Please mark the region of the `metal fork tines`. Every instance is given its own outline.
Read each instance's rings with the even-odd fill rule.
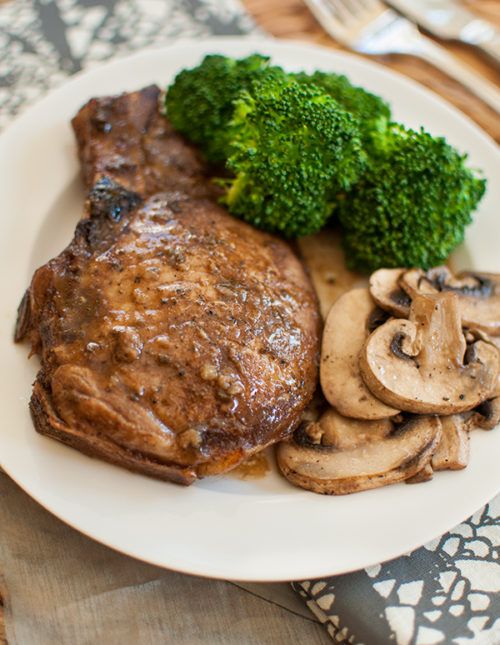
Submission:
[[[477,72],[420,33],[414,24],[377,0],[305,0],[306,4],[323,28],[338,42],[351,50],[368,55],[378,55],[398,53],[416,56],[426,60],[449,75],[480,98],[496,111],[500,113],[500,92],[492,83],[478,76]]]

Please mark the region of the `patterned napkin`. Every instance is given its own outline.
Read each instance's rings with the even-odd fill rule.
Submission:
[[[363,570],[318,581],[305,581],[292,584],[336,642],[371,645],[384,645],[391,640],[400,645],[431,645],[443,643],[486,645],[498,645],[500,641],[500,495],[470,518],[440,538],[409,554],[390,562]]]
[[[397,560],[361,571],[317,581],[294,582],[293,586],[336,642],[371,645],[384,645],[390,641],[400,645],[431,645],[440,643],[500,645],[500,496],[467,521],[434,542]],[[165,45],[180,37],[199,38],[212,35],[261,33],[236,0],[42,0],[13,0],[0,5],[0,128],[5,127],[15,114],[74,73],[114,56],[129,53],[149,45]]]
[[[112,57],[129,54],[148,46],[167,45],[181,37],[198,39],[219,35],[242,35],[261,32],[250,17],[235,0],[9,0],[4,4],[0,3],[0,129],[6,126],[12,116],[73,74]]]

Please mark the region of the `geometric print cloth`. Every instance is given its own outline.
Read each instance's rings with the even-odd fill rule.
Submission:
[[[112,57],[128,54],[148,46],[166,45],[180,37],[201,38],[216,35],[242,35],[259,31],[253,21],[237,2],[224,0],[10,0],[0,4],[0,130],[5,127],[12,116],[73,74]]]
[[[479,645],[500,645],[500,495],[493,501],[460,525],[440,538],[409,554],[392,561],[359,571],[326,579],[292,584],[336,642],[369,645],[384,645],[392,641],[400,645],[432,645],[436,644]]]

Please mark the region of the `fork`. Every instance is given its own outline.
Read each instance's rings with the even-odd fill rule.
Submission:
[[[492,83],[478,76],[477,72],[451,55],[447,51],[419,32],[414,24],[377,0],[305,0],[305,3],[317,20],[328,33],[343,46],[359,53],[370,55],[379,55],[397,53],[415,56],[426,60],[471,91],[498,113],[500,113],[500,92]]]

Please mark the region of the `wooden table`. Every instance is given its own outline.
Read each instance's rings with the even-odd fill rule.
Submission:
[[[1,589],[0,591],[0,645],[6,645],[7,642],[6,637],[5,630],[5,626],[3,618],[3,609],[4,607],[3,602],[3,598],[1,594]]]
[[[379,61],[391,68],[409,76],[441,95],[469,116],[500,144],[500,116],[464,89],[460,85],[421,60],[409,57],[392,55],[394,56],[378,57]],[[240,0],[244,6],[262,28],[275,37],[302,40],[338,49],[343,49],[330,38],[318,24],[301,0]],[[446,48],[487,78],[500,87],[500,71],[470,47],[456,43],[445,43]],[[496,0],[469,0],[465,2],[479,15],[493,22],[500,28],[500,2]],[[0,645],[6,645],[5,627],[3,620],[3,601],[0,589]]]

